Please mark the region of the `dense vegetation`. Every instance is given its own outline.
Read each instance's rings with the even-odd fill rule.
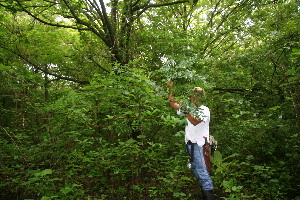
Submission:
[[[137,0],[112,1],[73,0],[43,1],[0,0],[0,198],[1,199],[63,199],[107,199],[111,200],[128,199],[199,199],[200,191],[193,176],[187,167],[187,157],[183,140],[185,119],[177,115],[168,105],[166,80],[174,79],[178,101],[185,99],[186,91],[195,86],[206,87],[207,97],[205,104],[210,107],[212,115],[211,132],[218,141],[219,147],[212,157],[216,199],[247,199],[276,200],[300,198],[299,134],[300,126],[300,26],[300,1],[276,0],[225,0],[179,1],[159,0],[155,1]]]

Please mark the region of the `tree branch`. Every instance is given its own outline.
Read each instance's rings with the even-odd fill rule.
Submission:
[[[48,22],[34,15],[23,6],[20,2],[21,1],[17,1],[18,5],[20,6],[22,10],[30,16],[37,20],[38,21],[44,24],[57,27],[68,28],[79,30],[90,30],[87,28],[79,28],[75,26],[62,25],[62,24]]]
[[[260,88],[212,88],[213,91],[225,92],[229,92],[234,93],[240,92],[244,93],[244,92],[259,91],[263,89]]]
[[[101,65],[92,58],[90,58],[93,63],[103,70],[108,73],[110,73],[110,71],[101,66]]]
[[[155,7],[161,7],[173,5],[184,3],[191,2],[188,0],[184,0],[182,1],[177,1],[168,3],[156,4],[148,4],[137,14],[136,18],[143,14],[147,9]]]
[[[19,57],[25,61],[29,64],[36,69],[41,71],[45,74],[51,75],[61,80],[65,80],[70,81],[81,84],[86,84],[90,83],[88,81],[84,81],[78,80],[73,78],[60,75],[50,72],[47,70],[46,70],[39,66],[29,59],[24,55],[21,54],[6,47],[2,46],[0,46],[0,48],[2,48],[6,50],[11,52]]]
[[[99,0],[101,6],[102,14],[103,12],[104,21],[108,30],[108,36],[110,39],[111,43],[110,47],[112,47],[114,43],[115,33],[115,31],[113,29],[108,17],[105,6],[103,0]]]

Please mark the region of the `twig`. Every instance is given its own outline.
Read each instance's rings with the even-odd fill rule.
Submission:
[[[5,128],[0,125],[0,129],[1,127],[9,137],[20,152],[23,157],[24,160],[26,165],[28,165],[28,160],[27,162],[28,158],[24,155],[24,152],[22,152],[16,142],[13,138],[8,132]],[[13,156],[2,156],[3,157],[1,158],[6,157],[8,158]]]
[[[16,147],[20,150],[19,146],[18,146],[13,138],[8,132],[7,130],[0,125],[0,129],[1,127],[13,142]]]

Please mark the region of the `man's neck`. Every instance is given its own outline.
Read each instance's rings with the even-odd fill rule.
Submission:
[[[195,104],[198,108],[199,107],[203,104],[200,102],[194,102],[194,106]]]

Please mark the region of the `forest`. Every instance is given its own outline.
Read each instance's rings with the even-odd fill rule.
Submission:
[[[0,0],[0,200],[153,200],[192,200],[201,199],[201,192],[196,180],[187,165],[189,157],[186,152],[184,140],[186,119],[175,112],[169,105],[168,97],[169,91],[168,80],[174,81],[176,101],[186,100],[188,90],[197,86],[206,89],[205,105],[211,110],[210,132],[218,142],[218,147],[211,157],[215,199],[220,200],[300,200],[300,194],[300,31],[300,0],[109,0]]]

